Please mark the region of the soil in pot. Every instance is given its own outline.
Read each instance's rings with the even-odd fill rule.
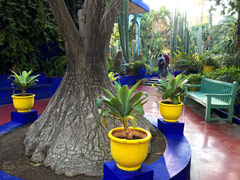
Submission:
[[[162,101],[163,104],[174,104],[170,101]],[[182,103],[177,103],[180,104]]]
[[[147,135],[145,132],[140,131],[136,129],[134,130],[130,129],[130,131],[132,135],[133,140],[142,139],[143,139],[148,136]],[[113,131],[112,135],[115,137],[122,139],[126,139],[126,134],[124,130],[117,130]]]

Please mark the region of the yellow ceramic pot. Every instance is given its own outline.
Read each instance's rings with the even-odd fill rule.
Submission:
[[[213,70],[213,66],[205,65],[203,65],[203,72],[209,73],[210,72]]]
[[[169,122],[177,122],[179,117],[181,116],[183,103],[177,104],[178,105],[166,103],[170,101],[161,101],[159,102],[160,108],[160,112],[162,116],[164,121]]]
[[[113,158],[117,164],[117,165],[121,170],[130,171],[134,171],[140,168],[142,163],[146,159],[148,152],[149,141],[151,138],[151,133],[141,128],[135,128],[135,132],[140,133],[139,132],[144,134],[145,138],[141,139],[130,140],[122,139],[116,137],[113,135],[117,133],[120,131],[124,131],[123,127],[119,127],[121,128],[116,128],[109,131],[108,136],[110,139],[111,153]],[[134,136],[133,127],[130,127],[130,130]]]
[[[18,112],[27,112],[31,111],[31,107],[32,108],[34,104],[34,100],[35,94],[30,94],[26,93],[25,95],[19,94],[15,94],[11,96],[13,100],[13,104],[15,108],[17,111]]]

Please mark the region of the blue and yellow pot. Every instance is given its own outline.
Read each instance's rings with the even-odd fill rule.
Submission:
[[[109,131],[108,136],[110,139],[111,153],[113,158],[117,164],[118,168],[125,171],[134,171],[140,168],[142,163],[146,158],[148,153],[148,149],[149,143],[151,136],[150,132],[141,128],[135,128],[134,132],[132,127],[130,127],[130,132],[131,130],[133,137],[135,133],[136,134],[142,134],[144,138],[140,139],[136,139],[130,140],[118,138],[120,133],[121,134],[125,134],[123,126],[118,128],[116,128]]]
[[[27,112],[31,111],[31,107],[32,108],[34,104],[34,100],[35,94],[33,94],[27,93],[23,94],[19,93],[21,94],[14,94],[11,96],[13,100],[13,103],[14,107],[17,111],[18,112]]]

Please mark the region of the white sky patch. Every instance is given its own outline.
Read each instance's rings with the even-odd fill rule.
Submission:
[[[190,20],[199,18],[201,15],[202,8],[196,4],[196,0],[141,0],[144,2],[149,5],[150,9],[159,10],[160,7],[162,6],[166,6],[172,13],[176,9],[183,13],[187,12],[188,18]],[[216,9],[217,7],[217,12],[214,12],[213,20],[213,24],[217,24],[219,22],[220,18],[220,7],[215,6],[215,1],[213,2],[209,2],[205,1],[205,5],[203,9],[204,15],[208,14],[208,11],[211,5],[212,4]]]

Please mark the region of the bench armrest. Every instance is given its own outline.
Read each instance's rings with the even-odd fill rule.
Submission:
[[[216,94],[206,93],[205,95],[208,97],[231,97],[234,95],[230,94]]]

